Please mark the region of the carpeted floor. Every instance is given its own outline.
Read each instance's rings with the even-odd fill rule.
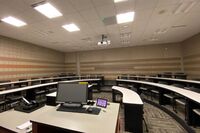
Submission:
[[[161,110],[147,103],[144,103],[144,117],[147,123],[148,129],[149,129],[149,133],[187,133],[181,126],[180,124],[176,122],[173,118]],[[112,102],[112,93],[108,91],[104,92],[96,93],[93,94],[93,99],[100,98],[105,98]],[[124,119],[123,104],[120,109],[120,113],[121,125],[121,133],[129,133],[124,131]],[[145,133],[145,126],[143,126],[144,128],[144,133]]]

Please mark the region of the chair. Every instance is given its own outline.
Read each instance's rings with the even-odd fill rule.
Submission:
[[[187,75],[186,74],[181,72],[176,72],[178,73],[174,73],[174,78],[179,79],[187,79]]]
[[[21,87],[23,87],[28,86],[28,82],[23,82],[25,83],[21,83],[20,86]],[[28,79],[19,79],[19,81],[26,81]]]
[[[159,91],[155,89],[151,89],[150,91],[151,95],[151,99],[152,101],[154,96],[155,97],[159,95]]]
[[[121,77],[121,79],[128,79],[128,75],[126,74],[122,74]]]
[[[193,109],[193,112],[196,116],[193,117],[193,123],[195,127],[196,125],[197,121],[196,123],[198,117],[199,119],[200,117],[200,109]]]
[[[6,89],[5,87],[0,87],[0,91],[2,91]]]
[[[159,95],[159,91],[157,89],[153,88],[150,90],[151,96],[151,100],[153,100],[153,96],[154,97]],[[160,81],[157,83],[162,84],[168,84],[168,83],[164,81]]]
[[[0,90],[10,89],[11,88],[11,84],[7,84],[5,85],[1,85],[0,89],[1,88]],[[11,82],[10,80],[2,80],[4,81],[0,81],[0,83],[4,83]]]
[[[44,80],[41,80],[41,83],[48,83],[52,82],[52,80],[48,78],[51,78],[49,77],[43,77]]]
[[[34,96],[35,94],[35,100],[39,101],[45,99],[46,99],[46,91],[44,90],[36,90]]]
[[[164,72],[162,75],[162,77],[167,78],[172,78],[172,72]]]
[[[186,99],[181,97],[179,98],[175,98],[175,102],[174,100],[175,104],[174,102],[175,109],[176,111],[174,112],[177,112],[177,103],[182,106],[184,107],[185,113],[185,120],[187,120],[187,116],[186,118],[187,114],[186,116],[187,111],[186,106]]]
[[[139,95],[143,94],[142,93],[147,96],[149,95],[149,89],[147,87],[141,86],[139,89]]]
[[[4,111],[5,109],[5,100],[1,100],[0,103],[0,112]]]
[[[174,100],[173,104],[174,102],[173,106],[174,105],[175,112],[177,112],[177,102],[180,106],[181,104],[185,109],[185,120],[186,118],[186,99],[180,95],[179,94],[175,94]],[[172,85],[180,88],[184,88],[186,87],[182,84],[174,84]]]
[[[31,80],[37,80],[35,81],[31,81],[31,85],[34,85],[41,84],[41,81],[36,79],[40,79],[38,78],[31,78]]]
[[[4,111],[5,109],[5,103],[6,103],[5,99],[5,95],[0,95],[0,112]]]
[[[5,105],[5,109],[9,109],[14,107],[17,106],[20,101],[22,97],[21,95],[15,94],[10,94],[6,96]]]
[[[173,92],[166,94],[163,95],[168,98],[169,98],[172,104],[173,110],[173,111],[177,113],[176,103],[180,103],[180,104],[185,106],[186,102],[184,101],[184,97],[180,96],[180,95]],[[172,86],[179,87],[180,88],[184,88],[184,85],[180,84],[172,84]]]

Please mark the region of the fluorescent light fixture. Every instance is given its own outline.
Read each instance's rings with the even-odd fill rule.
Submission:
[[[33,8],[42,14],[51,19],[51,18],[55,18],[63,15],[53,6],[49,3],[42,3],[44,4],[40,4],[33,7]]]
[[[120,24],[130,22],[132,22],[134,19],[135,12],[125,12],[127,13],[117,14],[116,19],[117,17],[117,23]]]
[[[19,27],[26,25],[28,25],[26,23],[14,17],[10,16],[2,19],[0,20],[2,21],[9,24],[14,26]]]
[[[114,0],[114,3],[118,3],[127,1],[129,0]]]
[[[72,23],[71,24],[67,24],[62,26],[64,28],[68,31],[70,32],[79,31],[81,30],[78,28],[79,27]]]

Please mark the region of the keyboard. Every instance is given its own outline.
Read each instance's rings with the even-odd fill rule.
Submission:
[[[59,106],[57,110],[58,111],[71,112],[83,113],[87,113],[87,112],[86,108],[80,107],[69,107]]]
[[[100,113],[101,109],[99,108],[94,107],[90,107],[88,108],[92,108],[92,112],[89,112],[86,108],[82,107],[74,107],[76,108],[72,107],[68,107],[60,106],[57,108],[57,111],[71,112],[78,113],[83,113],[97,115]]]

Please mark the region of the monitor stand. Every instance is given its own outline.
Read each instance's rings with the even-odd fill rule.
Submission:
[[[86,112],[86,108],[83,107],[81,103],[62,103],[57,109],[57,111],[71,112],[84,113]]]

